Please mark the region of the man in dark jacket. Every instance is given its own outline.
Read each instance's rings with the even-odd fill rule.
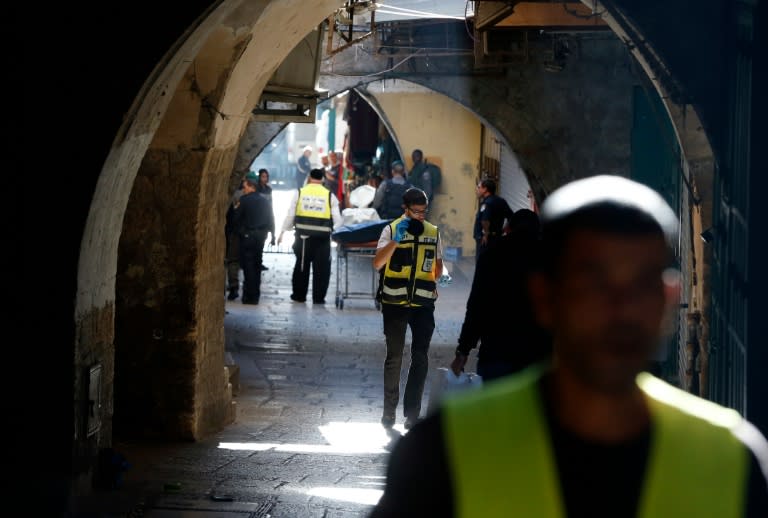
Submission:
[[[481,255],[477,263],[456,352],[451,368],[457,376],[464,368],[470,351],[479,345],[476,372],[486,381],[519,371],[535,362],[545,359],[549,354],[549,341],[546,332],[536,324],[528,294],[527,278],[535,264],[539,241],[539,218],[532,210],[520,209],[511,216],[510,232],[499,240],[497,245]],[[503,298],[504,304],[498,303]]]
[[[400,217],[403,213],[404,209],[403,202],[403,195],[413,185],[405,179],[405,167],[401,160],[397,160],[392,163],[391,171],[392,176],[381,183],[376,191],[372,205],[379,215],[380,219],[394,219]]]
[[[238,230],[240,253],[240,265],[244,273],[244,278],[242,304],[258,304],[260,296],[261,270],[264,244],[270,229],[270,225],[274,225],[271,203],[257,192],[259,184],[259,176],[252,171],[246,175],[243,187],[243,194],[235,205],[234,222],[235,226]]]
[[[269,172],[265,167],[258,170],[259,182],[257,192],[269,202],[270,208],[270,215],[269,232],[271,236],[270,245],[274,247],[276,239],[274,214],[272,196],[272,188],[269,183],[270,179]],[[265,271],[269,269],[262,263],[261,270]]]
[[[473,233],[476,243],[476,260],[486,250],[498,242],[502,236],[505,221],[511,219],[512,211],[505,199],[496,194],[497,185],[493,179],[485,178],[479,182],[476,189],[479,203],[476,215]]]
[[[239,286],[240,282],[239,275],[240,267],[239,234],[234,221],[235,211],[235,207],[243,193],[243,186],[245,182],[245,177],[242,177],[240,184],[233,194],[225,216],[226,220],[225,225],[225,244],[226,248],[225,263],[227,275],[227,288],[228,294],[227,299],[231,301],[237,299],[239,295]]]

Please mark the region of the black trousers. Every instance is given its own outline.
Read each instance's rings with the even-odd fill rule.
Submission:
[[[226,235],[226,253],[225,262],[227,274],[227,287],[229,291],[239,292],[239,279],[240,261],[239,238],[239,234],[236,232],[232,232]]]
[[[316,303],[323,303],[329,286],[331,271],[331,245],[330,236],[302,236],[296,233],[293,247],[296,259],[292,277],[293,300],[305,300],[309,289],[310,271],[312,275],[312,300]]]
[[[264,246],[268,231],[256,231],[240,235],[239,239],[240,257],[240,265],[244,274],[244,279],[242,299],[242,303],[258,303],[260,296],[261,270]]]
[[[386,357],[384,365],[384,416],[391,417],[395,416],[399,400],[400,377],[407,327],[410,327],[412,336],[410,365],[408,371],[403,401],[404,417],[409,418],[418,418],[420,414],[423,392],[428,370],[428,351],[435,326],[434,315],[434,307],[409,307],[390,304],[382,304],[383,324],[386,343]]]

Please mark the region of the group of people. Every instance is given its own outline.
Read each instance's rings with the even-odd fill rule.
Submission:
[[[435,326],[434,310],[444,261],[439,229],[427,220],[430,196],[417,186],[403,187],[399,212],[382,228],[372,265],[381,272],[380,298],[385,344],[382,426],[389,430],[396,424],[407,330],[411,334],[410,359],[402,400],[405,434],[397,440],[388,460],[384,493],[371,512],[371,518],[422,516],[714,516],[768,516],[768,443],[762,433],[737,412],[682,391],[648,372],[657,348],[669,331],[670,317],[680,298],[679,278],[674,268],[680,220],[660,195],[646,186],[620,176],[600,175],[570,182],[547,196],[539,213],[524,209],[513,211],[495,199],[496,184],[484,179],[477,188],[481,203],[476,222],[480,251],[451,370],[460,375],[473,348],[478,347],[477,372],[484,378],[483,388],[445,399],[436,411],[422,418],[421,405],[428,369],[428,353]],[[330,238],[342,223],[338,198],[324,185],[325,169],[316,167],[296,192],[277,242],[292,228],[295,233],[291,300],[305,303],[312,268],[312,300],[322,305],[330,276]],[[240,232],[241,260],[260,264],[260,250],[270,229],[257,177],[247,175],[232,218]],[[259,270],[245,266],[244,302],[258,296],[258,282],[248,282]],[[403,165],[394,163],[392,184],[406,185]]]
[[[402,214],[403,193],[410,188],[417,188],[424,192],[427,198],[428,204],[432,203],[437,189],[441,172],[438,166],[427,161],[421,149],[414,149],[411,155],[412,165],[410,171],[406,171],[405,165],[400,159],[392,162],[389,177],[383,179],[377,188],[372,205],[377,212],[381,219],[394,219]]]
[[[349,193],[349,185],[352,175],[350,168],[345,166],[344,153],[340,151],[334,151],[332,150],[327,153],[322,153],[319,155],[320,161],[320,168],[324,173],[322,184],[336,196],[342,209],[347,206],[347,201]],[[297,161],[296,178],[296,186],[299,190],[309,181],[310,173],[313,168],[311,158],[313,150],[311,146],[304,146],[302,154]]]

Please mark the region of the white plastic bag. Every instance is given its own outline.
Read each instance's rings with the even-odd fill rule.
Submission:
[[[373,202],[376,191],[375,187],[367,185],[362,185],[350,191],[349,200],[350,204],[354,207],[361,208],[367,208]]]
[[[380,221],[381,219],[375,209],[371,208],[346,208],[342,210],[342,215],[343,225],[348,226],[371,221]]]
[[[441,367],[434,370],[431,380],[430,386],[428,408],[427,413],[430,414],[436,410],[443,399],[456,393],[471,389],[475,389],[482,386],[482,377],[475,373],[462,372],[457,377],[450,368]]]

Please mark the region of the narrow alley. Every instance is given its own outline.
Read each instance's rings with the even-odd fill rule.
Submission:
[[[331,282],[325,306],[294,302],[289,299],[294,258],[285,238],[279,252],[266,253],[260,305],[242,305],[239,299],[226,303],[225,329],[227,354],[239,369],[239,386],[234,387],[237,415],[236,422],[214,436],[197,443],[151,444],[116,440],[115,449],[130,464],[120,488],[101,492],[80,503],[82,512],[99,511],[97,516],[202,517],[238,516],[284,518],[366,516],[381,494],[388,450],[403,431],[402,404],[397,424],[389,437],[381,426],[384,350],[381,313],[376,310],[374,300],[361,297],[347,300],[342,311],[332,303],[337,292],[337,254],[334,246]],[[468,294],[473,265],[467,257],[458,265],[448,263],[454,282],[441,289],[436,310],[436,328],[430,351],[430,376],[436,367],[447,367],[453,357]],[[371,260],[366,257],[349,257],[350,288],[364,292],[370,282]],[[290,190],[274,190],[278,229]],[[429,395],[428,376],[421,414],[426,413]]]

